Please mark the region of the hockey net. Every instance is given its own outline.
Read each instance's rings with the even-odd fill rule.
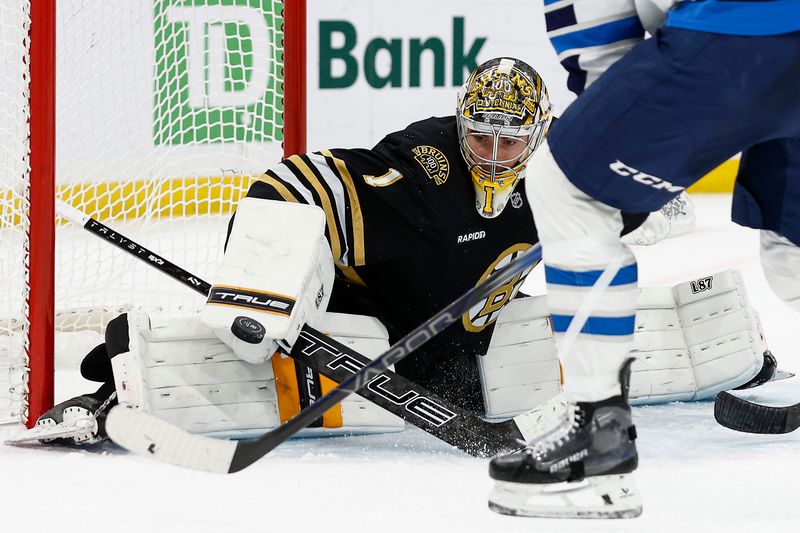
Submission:
[[[202,278],[211,279],[220,259],[229,215],[251,181],[284,155],[304,151],[305,0],[132,0],[118,3],[103,0],[3,0],[0,9],[0,208],[0,420],[32,422],[53,403],[53,332],[102,331],[109,319],[131,309],[154,309],[181,314],[196,312],[203,301],[197,294],[53,214],[52,195],[116,229]],[[55,226],[55,247],[47,243]]]

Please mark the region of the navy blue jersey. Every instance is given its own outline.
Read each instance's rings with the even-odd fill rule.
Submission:
[[[741,151],[743,156],[733,200],[733,220],[746,226],[778,232],[800,246],[800,36],[800,32],[766,36],[741,36],[664,27],[655,38],[642,42],[611,67],[574,102],[551,129],[548,140],[554,158],[573,184],[591,197],[623,210],[656,210],[715,167]]]
[[[610,1],[586,0],[544,0],[544,12],[548,35],[561,63],[568,72],[568,88],[578,95],[602,75],[606,70],[646,37],[646,29],[653,35],[664,22],[665,12],[672,3],[676,4],[668,11],[666,26],[714,33],[748,35],[768,35],[800,31],[800,0],[769,0],[753,1],[727,0],[675,1],[665,0],[653,1],[620,0]]]

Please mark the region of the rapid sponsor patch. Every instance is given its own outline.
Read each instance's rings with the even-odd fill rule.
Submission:
[[[459,244],[476,240],[482,239],[486,237],[486,231],[477,231],[475,232],[467,233],[462,235],[458,235],[457,242]]]

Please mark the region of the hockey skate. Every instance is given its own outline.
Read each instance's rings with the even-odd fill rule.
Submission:
[[[636,435],[627,398],[631,359],[624,364],[620,373],[623,394],[599,402],[568,404],[565,417],[549,431],[522,449],[493,459],[490,464],[490,477],[495,480],[495,486],[489,496],[489,508],[496,512],[509,515],[560,518],[628,518],[639,516],[642,511],[642,502],[630,474],[637,468],[638,456],[634,441]]]
[[[35,426],[7,439],[6,444],[22,444],[36,442],[48,443],[53,442],[65,444],[86,445],[102,442],[108,438],[105,429],[105,417],[109,409],[116,404],[116,393],[112,387],[110,395],[105,390],[105,386],[95,393],[78,396],[56,405],[39,417]]]

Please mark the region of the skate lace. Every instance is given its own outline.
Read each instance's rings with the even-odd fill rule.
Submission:
[[[671,221],[677,218],[681,215],[685,215],[687,206],[686,200],[682,196],[678,196],[663,206],[660,210],[664,217]]]
[[[567,407],[566,417],[552,429],[544,434],[537,440],[529,444],[525,449],[527,452],[539,459],[543,458],[547,454],[565,443],[580,427],[585,415],[582,409],[576,405],[570,403]]]
[[[106,410],[108,406],[117,396],[117,391],[114,391],[99,407],[91,416],[95,419]]]

